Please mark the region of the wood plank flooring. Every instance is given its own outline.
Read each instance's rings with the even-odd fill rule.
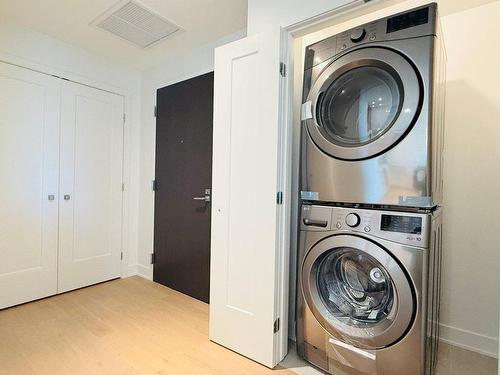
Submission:
[[[0,374],[48,374],[173,374],[269,374],[284,375],[293,373],[287,370],[272,371],[226,349],[208,341],[208,305],[159,285],[137,277],[117,280],[12,308],[0,312]]]
[[[262,374],[285,375],[300,373],[318,373],[291,353],[284,362],[284,366],[293,368],[293,372],[281,366],[274,370],[270,370],[229,350],[208,341],[208,305],[157,284],[137,277],[117,280],[0,311],[0,375],[34,374],[39,375],[80,374],[157,374],[188,375],[193,374],[220,375],[258,375]],[[471,372],[456,372],[456,367],[445,359],[438,374],[472,374]],[[474,374],[490,374],[489,369],[497,362],[491,358],[485,362],[482,358],[476,359],[476,364],[485,370]],[[460,357],[463,367],[468,363],[462,353]],[[454,358],[452,353],[445,358]]]

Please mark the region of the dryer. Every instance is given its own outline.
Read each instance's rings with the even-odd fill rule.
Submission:
[[[297,346],[299,355],[316,366],[335,375],[381,374],[386,375],[417,375],[432,374],[436,363],[439,314],[441,254],[441,219],[440,208],[432,212],[401,212],[312,205],[303,205],[301,211],[297,296]]]
[[[442,168],[445,53],[440,36],[435,3],[359,26],[306,47],[302,115],[301,168],[301,199],[307,201],[338,202],[387,206],[420,207],[433,207],[440,204],[442,199]]]

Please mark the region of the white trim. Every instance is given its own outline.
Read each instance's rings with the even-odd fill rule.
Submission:
[[[43,74],[49,75],[64,80],[68,80],[72,82],[115,94],[123,97],[123,113],[127,115],[132,112],[131,94],[129,90],[97,81],[66,71],[41,64],[0,51],[0,62],[16,66]],[[128,273],[128,263],[130,252],[129,232],[130,232],[130,207],[131,168],[132,146],[131,133],[132,127],[127,125],[129,120],[124,123],[123,144],[123,171],[122,177],[125,188],[122,199],[122,233],[121,235],[123,258],[121,265],[120,277],[127,277]]]
[[[150,267],[138,264],[137,267],[137,275],[149,280],[153,280],[153,271],[152,267]]]
[[[293,38],[301,37],[308,33],[312,32],[314,28],[320,28],[324,22],[328,22],[345,15],[354,10],[358,9],[362,6],[369,6],[384,0],[372,0],[368,2],[364,0],[354,0],[346,4],[337,7],[331,10],[290,25],[285,28]]]
[[[481,334],[471,331],[455,327],[440,323],[440,340],[444,342],[464,349],[495,358],[498,358],[498,346],[499,342],[497,338]]]
[[[377,10],[383,0],[373,0],[367,3],[362,0],[357,0],[297,23],[284,27],[280,54],[287,66],[286,87],[290,90],[293,86],[294,73],[293,66],[294,65],[293,46],[294,40],[314,31],[321,29],[326,22],[330,22],[336,19],[342,20],[348,14],[361,8]],[[441,323],[440,326],[440,340],[451,345],[492,357],[499,358],[499,338],[484,335],[471,331]],[[287,111],[288,121],[286,125],[291,129],[294,125],[290,122],[293,121],[293,103],[287,103],[287,98],[280,97],[280,102],[285,104],[282,111]],[[295,342],[295,321],[288,321],[287,324],[290,338]],[[284,92],[281,95],[291,96],[291,92]],[[284,201],[291,198],[284,194]],[[287,231],[291,228],[287,227],[281,229]],[[291,240],[291,246],[295,242]],[[296,296],[288,296],[292,299]],[[499,363],[499,375],[500,373],[500,361]],[[283,189],[291,188],[288,186]],[[297,293],[301,292],[297,289]]]
[[[292,160],[291,154],[292,136],[292,129],[289,125],[290,121],[289,111],[290,107],[290,92],[288,74],[288,48],[290,35],[286,30],[280,29],[280,62],[285,64],[285,77],[280,77],[278,127],[278,152],[277,156],[278,162],[277,166],[278,170],[277,185],[276,191],[282,193],[282,204],[277,206],[276,242],[277,250],[276,273],[279,295],[276,302],[275,310],[276,318],[280,318],[280,333],[276,335],[275,356],[279,362],[285,357],[288,351],[288,321],[289,300],[290,252],[291,210],[292,201],[291,196],[291,182]],[[280,74],[277,67],[276,74]]]
[[[128,265],[127,268],[126,277],[130,277],[133,276],[138,275],[138,265],[136,264],[132,264],[134,265]]]
[[[295,39],[304,35],[314,26],[341,16],[365,4],[365,0],[356,0],[345,5],[335,8],[330,11],[294,24],[282,28],[280,38],[280,59],[286,66],[286,75],[281,81],[279,104],[280,106],[279,144],[278,155],[279,173],[277,191],[283,191],[283,205],[278,213],[277,234],[278,257],[277,264],[282,267],[276,271],[282,295],[276,303],[276,310],[281,322],[280,330],[287,331],[278,336],[280,341],[276,347],[275,357],[282,359],[287,353],[288,343],[287,337],[295,339],[295,321],[289,320],[289,300],[296,297],[289,295],[290,287],[290,246],[296,245],[296,241],[291,239],[291,235],[296,235],[296,231],[292,230],[292,225],[296,224],[296,220],[292,220],[292,206],[296,203],[294,194],[292,193],[293,143],[293,116],[294,60],[293,52]]]
[[[76,83],[81,84],[105,91],[124,96],[129,96],[129,90],[102,82],[93,80],[75,73],[55,68],[16,56],[4,52],[0,52],[0,61],[23,68],[32,70],[40,73],[54,76],[58,78],[66,79]]]

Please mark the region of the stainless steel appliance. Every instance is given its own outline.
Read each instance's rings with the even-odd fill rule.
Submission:
[[[387,206],[392,205],[410,207],[433,207],[440,204],[442,199],[442,168],[445,56],[436,15],[435,3],[362,25],[326,39],[306,48],[302,113],[301,174],[301,197],[303,201],[341,202]]]
[[[308,361],[322,369],[336,375],[416,375],[431,374],[435,365],[438,339],[439,303],[441,256],[441,213],[439,208],[431,212],[402,212],[313,205],[302,205],[299,250],[297,314],[297,345],[299,354]]]

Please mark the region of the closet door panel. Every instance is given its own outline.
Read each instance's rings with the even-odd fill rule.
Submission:
[[[0,308],[6,307],[55,294],[57,290],[57,266],[58,178],[60,83],[56,78],[0,62],[0,264]]]
[[[62,97],[61,142],[61,170],[59,276],[58,291],[63,292],[119,277],[121,265],[122,193],[123,127],[123,97],[103,91],[72,83],[65,83]]]

